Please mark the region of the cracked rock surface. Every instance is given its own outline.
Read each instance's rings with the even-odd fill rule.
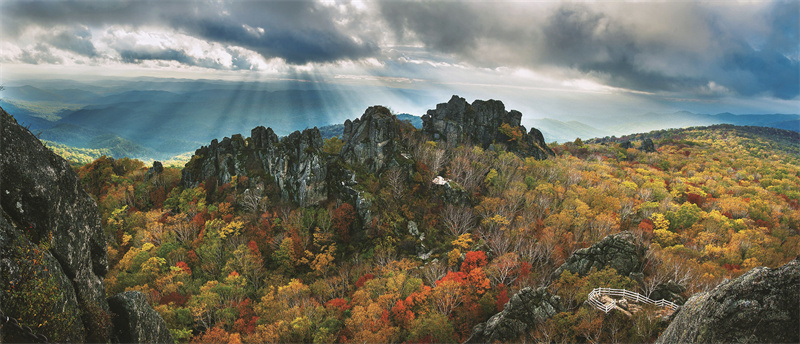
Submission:
[[[739,277],[722,283],[713,290],[694,295],[682,306],[671,323],[655,343],[800,343],[800,274],[800,261],[796,259],[780,267],[773,269],[762,267],[753,269]]]

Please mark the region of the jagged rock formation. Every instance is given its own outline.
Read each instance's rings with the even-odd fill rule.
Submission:
[[[724,282],[711,291],[697,294],[691,297],[679,311],[667,329],[661,335],[655,343],[730,343],[734,342],[749,343],[800,343],[800,332],[797,327],[800,322],[800,261],[796,259],[776,269],[762,267],[753,269],[738,278]]]
[[[646,248],[643,246],[635,243],[633,236],[630,232],[622,232],[617,234],[608,236],[590,247],[577,250],[555,271],[554,276],[558,278],[564,271],[568,271],[582,275],[588,274],[593,267],[599,270],[609,267],[614,268],[620,275],[625,276],[638,273],[642,270]]]
[[[342,138],[344,145],[340,152],[329,159],[322,152],[323,142],[319,131],[315,128],[293,133],[281,139],[269,128],[259,127],[252,129],[250,139],[237,134],[198,149],[183,171],[182,182],[185,187],[192,187],[204,182],[219,185],[229,182],[233,176],[246,176],[252,179],[275,183],[282,200],[293,202],[302,206],[318,204],[332,195],[354,203],[364,223],[369,219],[369,199],[354,190],[356,172],[377,174],[408,160],[408,143],[401,137],[405,126],[412,127],[401,121],[383,106],[374,106],[367,109],[360,119],[345,121]],[[485,101],[477,100],[470,105],[462,98],[455,96],[448,103],[439,105],[423,117],[423,132],[436,139],[459,143],[472,142],[486,147],[494,143],[506,143],[511,150],[540,159],[555,155],[547,146],[541,133],[534,128],[526,134],[520,125],[521,113],[513,110],[506,112],[502,102],[493,100]],[[500,129],[503,124],[507,124],[518,134],[513,140]]]
[[[536,325],[544,322],[551,317],[563,310],[560,297],[551,294],[544,288],[534,289],[527,287],[514,294],[506,304],[503,311],[493,316],[486,322],[475,326],[471,336],[466,342],[471,343],[518,342],[522,337],[533,329]]]
[[[260,127],[252,129],[250,138],[244,139],[238,134],[220,141],[213,140],[210,145],[201,147],[182,171],[182,184],[187,187],[195,186],[201,182],[214,178],[218,184],[228,183],[234,175],[275,181],[283,200],[295,202],[301,206],[313,205],[325,200],[328,192],[327,181],[328,167],[322,156],[323,141],[317,128],[296,131],[280,140],[271,128]]]
[[[645,152],[652,153],[657,151],[655,147],[654,143],[651,138],[647,138],[642,141],[641,147],[639,148],[640,150]]]
[[[508,143],[511,150],[543,160],[549,156],[554,156],[554,152],[546,145],[542,133],[533,127],[527,134],[524,127],[520,125],[522,114],[515,110],[506,112],[504,104],[500,101],[492,100],[486,101],[476,100],[471,104],[467,103],[465,99],[454,95],[448,103],[438,104],[435,110],[430,110],[422,117],[423,123],[422,132],[437,141],[441,140],[458,144],[468,142],[485,148],[494,143]],[[513,128],[519,127],[521,136],[515,141],[499,130],[504,123]]]
[[[49,150],[32,134],[21,126],[4,110],[0,109],[0,278],[2,285],[47,285],[48,281],[54,281],[58,286],[48,303],[52,303],[51,314],[64,314],[59,323],[49,325],[64,341],[83,342],[107,342],[112,339],[109,310],[102,281],[108,270],[106,243],[95,201],[84,190],[75,173],[66,161]],[[25,299],[3,287],[0,291],[0,304],[7,315],[21,314],[31,304],[25,304]],[[5,327],[0,330],[1,339],[13,341],[18,338]],[[42,247],[41,258],[36,257],[36,246]]]
[[[108,299],[109,308],[118,316],[114,320],[115,336],[120,343],[170,343],[175,342],[167,327],[166,323],[160,315],[150,307],[144,295],[138,291],[127,291],[129,292],[120,293]]]
[[[389,109],[382,106],[374,106],[367,109],[360,119],[353,121],[347,120],[344,124],[343,140],[345,144],[340,154],[341,158],[346,162],[352,164],[359,164],[365,167],[370,172],[375,173],[382,170],[392,162],[396,147],[399,143],[399,121],[396,116],[392,115]]]

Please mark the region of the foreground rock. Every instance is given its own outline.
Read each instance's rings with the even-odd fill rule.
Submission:
[[[42,145],[34,135],[20,125],[5,111],[0,109],[0,205],[2,217],[8,220],[1,228],[4,239],[1,246],[3,273],[3,286],[22,282],[27,262],[33,262],[27,257],[13,254],[16,246],[33,247],[43,242],[51,246],[44,255],[55,259],[47,271],[60,282],[58,299],[65,311],[80,310],[83,316],[72,328],[77,333],[70,333],[67,337],[80,340],[103,341],[108,339],[107,330],[102,322],[91,314],[108,312],[102,280],[108,269],[106,246],[95,201],[82,189],[77,176],[67,162]],[[0,300],[6,314],[15,312],[7,308],[5,300]],[[65,286],[63,281],[70,281]]]
[[[533,127],[528,133],[521,124],[522,115],[519,111],[513,110],[506,112],[504,105],[501,101],[491,100],[486,101],[476,100],[471,104],[467,103],[465,99],[454,95],[447,103],[438,104],[435,110],[430,110],[422,117],[423,123],[422,134],[426,134],[436,141],[444,141],[454,144],[471,143],[485,148],[494,143],[504,143],[508,145],[509,150],[540,159],[545,159],[550,156],[554,156],[554,152],[545,143],[542,133]],[[506,123],[511,129],[519,130],[513,138],[499,129]]]
[[[35,331],[48,336],[48,340],[60,342],[108,342],[113,340],[111,320],[114,316],[109,310],[102,281],[108,270],[106,244],[96,203],[81,185],[76,174],[66,161],[49,150],[29,131],[18,124],[14,118],[0,108],[0,286],[0,307],[6,315],[22,319],[36,319],[46,323]],[[30,340],[8,326],[0,328],[0,342],[14,342]],[[145,304],[140,307],[152,311],[149,305]],[[36,290],[34,296],[26,292]]]
[[[614,268],[620,276],[628,276],[633,273],[638,273],[642,271],[646,251],[645,247],[636,243],[633,236],[630,232],[622,232],[617,234],[608,236],[590,247],[577,250],[555,271],[554,276],[558,277],[565,271],[569,271],[583,276],[589,273],[592,268],[599,270],[609,267]]]
[[[764,267],[756,268],[735,279],[724,282],[711,291],[697,294],[690,298],[679,311],[670,325],[658,339],[656,343],[796,343],[800,342],[800,331],[798,327],[800,323],[800,262],[796,259],[781,267],[773,269]]]
[[[169,331],[165,322],[158,313],[153,310],[148,303],[144,295],[138,291],[130,291],[118,294],[108,299],[109,307],[117,316],[114,320],[115,336],[120,343],[174,343],[174,339]]]
[[[493,316],[486,322],[474,327],[471,337],[465,342],[470,343],[518,342],[538,324],[542,323],[556,314],[563,311],[560,297],[550,294],[546,288],[533,289],[529,287],[521,290],[513,295],[506,305],[503,311]]]

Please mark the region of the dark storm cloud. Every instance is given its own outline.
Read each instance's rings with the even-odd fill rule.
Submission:
[[[172,49],[142,49],[140,50],[119,50],[119,53],[123,61],[127,63],[140,63],[143,61],[153,60],[174,61],[195,66],[198,62],[192,57],[188,55],[183,51]]]
[[[31,26],[84,25],[89,27],[102,28],[112,25],[128,26],[137,29],[158,28],[191,35],[204,40],[242,47],[258,52],[266,59],[281,58],[292,64],[304,64],[310,62],[333,62],[343,60],[354,60],[375,55],[380,51],[373,40],[334,22],[342,15],[335,8],[323,6],[313,1],[270,1],[262,2],[240,1],[212,4],[184,1],[138,1],[6,1],[1,6],[4,31],[10,36],[15,37]],[[61,40],[57,42],[75,51],[75,42]],[[84,49],[76,51],[85,55],[92,51]]]
[[[466,54],[476,47],[476,39],[485,33],[484,23],[482,21],[481,13],[473,7],[451,2],[408,3],[401,1],[388,1],[379,3],[384,18],[400,40],[405,40],[407,36],[412,35],[411,39],[418,39],[427,46],[432,47],[444,52]]]
[[[649,3],[645,4],[611,3],[579,4],[551,4],[424,2],[380,2],[381,13],[398,39],[409,41],[416,39],[429,49],[454,54],[477,65],[490,67],[517,66],[532,68],[547,66],[580,72],[607,85],[649,92],[681,92],[704,89],[716,84],[741,95],[765,95],[785,99],[796,98],[800,92],[798,57],[798,2],[751,4]]]
[[[84,56],[91,57],[97,56],[97,52],[91,40],[92,36],[90,31],[87,28],[84,27],[71,30],[64,30],[46,39],[52,45],[57,48],[74,52]]]
[[[243,47],[257,52],[266,58],[279,57],[284,59],[291,64],[304,64],[310,62],[329,62],[341,60],[354,60],[374,55],[378,52],[378,46],[372,43],[359,44],[351,38],[339,32],[325,30],[317,28],[307,28],[300,30],[294,30],[275,27],[264,28],[264,32],[260,32],[255,28],[249,28],[225,18],[213,18],[196,20],[176,20],[180,27],[201,38],[217,42]]]
[[[76,25],[97,26],[117,24],[132,25],[152,24],[159,22],[160,13],[176,11],[186,7],[180,5],[187,3],[172,1],[78,1],[68,0],[66,1],[3,1],[0,6],[5,34],[13,36],[20,34],[22,30],[30,26],[52,27],[58,25]]]

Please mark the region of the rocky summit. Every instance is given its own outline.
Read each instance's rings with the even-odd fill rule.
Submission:
[[[50,334],[50,340],[65,342],[106,342],[117,339],[111,321],[115,316],[110,310],[105,294],[103,283],[108,267],[105,239],[96,203],[81,185],[77,175],[66,161],[48,149],[29,131],[21,126],[7,113],[0,108],[0,221],[0,277],[3,287],[0,293],[0,304],[5,315],[16,317],[23,315],[38,317],[49,316],[48,325],[39,330]],[[30,340],[9,326],[0,328],[0,341],[13,342]],[[37,291],[37,303],[31,303],[25,292],[32,289]],[[152,310],[149,303],[137,300],[139,308]],[[168,334],[159,338],[159,342],[172,342],[172,337]]]
[[[347,163],[363,165],[368,171],[375,173],[382,170],[392,161],[399,138],[400,123],[396,116],[392,115],[389,109],[382,106],[374,106],[367,109],[362,117],[353,121],[347,120],[344,124],[343,140],[345,144],[340,155]]]
[[[527,133],[521,123],[522,114],[517,110],[506,111],[503,102],[495,100],[476,100],[471,104],[467,103],[465,99],[454,95],[447,103],[438,104],[436,109],[430,110],[422,117],[423,123],[422,134],[427,134],[435,141],[446,141],[454,144],[471,143],[485,148],[494,143],[506,143],[510,150],[539,159],[545,159],[549,156],[554,156],[554,152],[548,147],[541,132],[534,127]],[[505,130],[498,130],[505,124],[509,125]]]
[[[221,141],[213,140],[209,146],[204,146],[197,150],[182,172],[182,183],[187,187],[193,187],[203,182],[220,185],[230,182],[233,176],[244,176],[274,181],[283,199],[303,206],[316,204],[327,198],[327,166],[322,155],[323,141],[317,128],[296,131],[289,135],[279,139],[272,129],[261,126],[252,130],[249,138],[245,139],[240,135],[234,135]]]
[[[366,201],[350,186],[356,185],[354,170],[378,175],[388,168],[399,165],[398,160],[407,161],[410,157],[408,143],[413,127],[397,118],[387,107],[373,106],[368,108],[359,119],[345,121],[342,138],[343,146],[339,152],[323,153],[323,141],[318,128],[297,131],[280,139],[271,128],[259,127],[252,130],[249,139],[237,134],[219,141],[215,140],[197,150],[182,172],[182,184],[186,187],[193,187],[203,183],[218,186],[232,181],[234,176],[247,176],[251,181],[243,187],[261,190],[268,184],[274,182],[282,202],[290,202],[301,206],[316,205],[332,197],[354,203],[363,220],[368,218]],[[506,111],[502,102],[494,100],[485,101],[477,100],[469,105],[463,98],[455,96],[447,103],[438,105],[436,110],[430,110],[423,118],[422,134],[440,140],[456,143],[471,143],[487,147],[492,144],[503,143],[511,150],[523,155],[543,159],[554,155],[539,131],[534,129],[526,133],[524,127],[520,126],[521,114],[517,111]]]
[[[635,242],[633,235],[629,232],[622,232],[617,234],[608,236],[600,241],[587,248],[577,250],[555,271],[554,276],[558,278],[564,271],[568,271],[581,275],[585,275],[589,273],[592,268],[599,270],[609,267],[614,268],[621,276],[628,276],[633,273],[638,273],[642,271],[646,249],[645,247]]]
[[[773,269],[762,267],[753,269],[738,278],[724,282],[709,292],[705,292],[694,295],[681,308],[667,329],[661,335],[655,343],[800,343],[800,331],[797,326],[800,322],[800,260],[796,259],[780,267]]]

